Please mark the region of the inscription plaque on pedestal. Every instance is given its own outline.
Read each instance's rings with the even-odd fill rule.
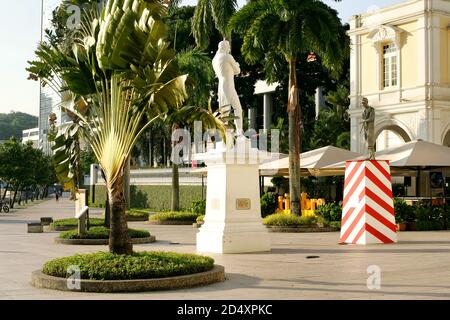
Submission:
[[[250,210],[251,208],[251,200],[248,198],[239,198],[237,199],[236,200],[236,210]]]

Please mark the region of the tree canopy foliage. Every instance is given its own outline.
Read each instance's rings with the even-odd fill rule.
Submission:
[[[0,113],[0,140],[7,140],[14,136],[17,140],[22,138],[22,131],[25,130],[37,127],[38,125],[38,117],[26,113],[18,112],[11,112],[9,113]]]

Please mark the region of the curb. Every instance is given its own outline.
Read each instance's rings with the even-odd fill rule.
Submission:
[[[162,221],[152,220],[148,220],[148,222],[147,223],[151,225],[192,225],[193,223],[193,221],[181,221],[183,220],[177,221]]]
[[[54,238],[54,242],[58,244],[69,245],[108,245],[109,243],[109,239],[65,239],[58,237]],[[132,244],[144,244],[156,242],[156,240],[155,236],[149,236],[151,237],[139,238],[132,238]]]
[[[339,231],[339,229],[331,227],[319,227],[301,226],[293,227],[295,226],[290,227],[274,226],[266,226],[269,232],[290,233],[306,233],[327,232],[332,232]]]
[[[163,290],[169,290],[202,286],[225,281],[225,274],[224,267],[219,265],[214,265],[214,269],[205,272],[187,275],[163,278],[127,280],[80,280],[80,290],[68,288],[68,279],[64,278],[56,277],[43,274],[41,270],[34,271],[31,276],[31,284],[36,287],[63,291],[84,292],[110,293],[119,292],[139,292]]]

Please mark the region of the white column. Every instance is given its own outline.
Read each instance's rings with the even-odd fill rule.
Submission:
[[[257,117],[257,108],[249,108],[248,111],[248,122],[249,120],[248,127],[249,129],[253,129],[256,130],[257,125],[256,121]]]
[[[269,131],[271,128],[272,120],[271,122],[272,114],[272,106],[273,102],[272,101],[272,97],[270,93],[265,93],[263,97],[263,108],[264,122],[263,129]]]

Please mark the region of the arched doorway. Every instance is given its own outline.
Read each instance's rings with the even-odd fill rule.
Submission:
[[[449,129],[446,134],[443,141],[443,145],[450,147],[450,129]]]
[[[378,131],[376,131],[376,152],[381,151],[390,148],[396,147],[404,144],[412,140],[409,134],[402,128],[398,125],[391,122],[387,123],[384,123],[384,125],[379,127]],[[413,195],[416,189],[416,182],[415,178],[407,177],[396,177],[392,176],[392,182],[393,192],[395,196],[402,196]]]
[[[376,133],[376,150],[379,151],[389,148],[395,147],[411,141],[411,137],[408,134],[404,129],[397,125],[388,125],[380,128]]]

